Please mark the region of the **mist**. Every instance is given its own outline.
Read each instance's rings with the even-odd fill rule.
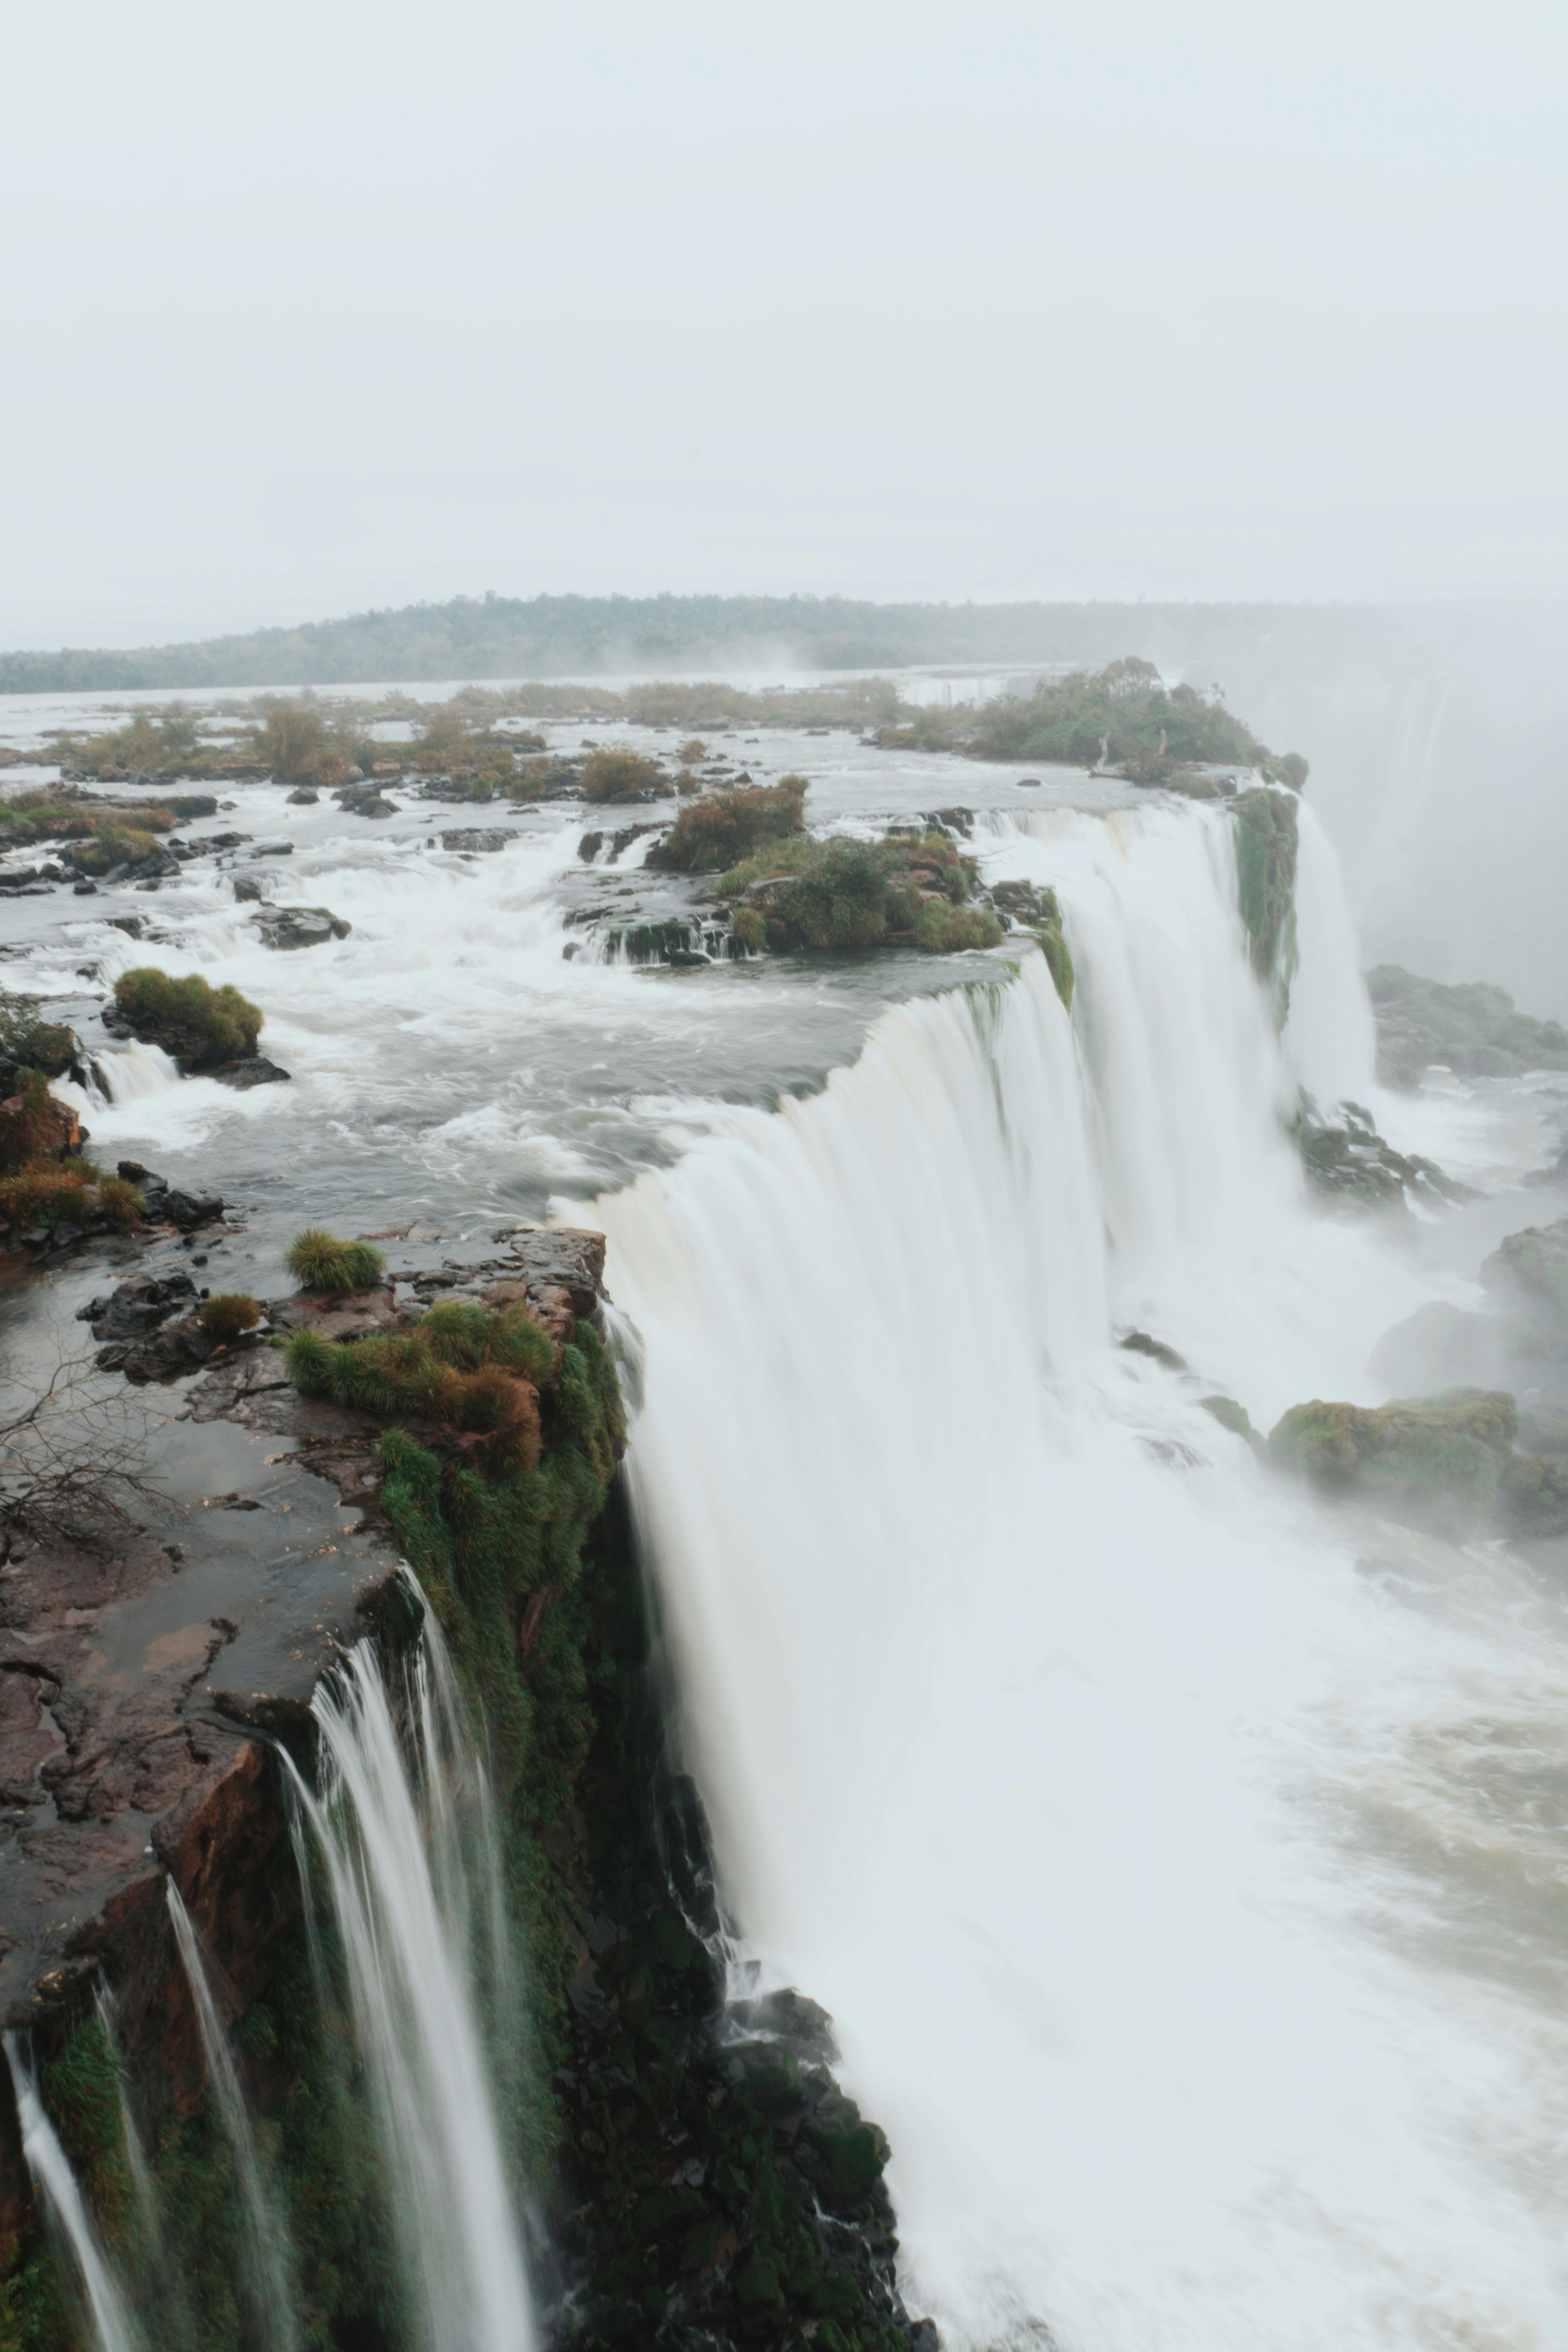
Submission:
[[[820,6],[757,17],[696,4],[541,16],[468,0],[444,13],[348,4],[237,20],[157,0],[133,16],[31,14],[12,28],[8,65],[4,646],[153,642],[464,591],[752,589],[893,596],[1394,599],[1548,594],[1567,589],[1561,303],[1563,19],[1543,5],[1327,7],[1281,19],[1212,0],[1193,9]]]

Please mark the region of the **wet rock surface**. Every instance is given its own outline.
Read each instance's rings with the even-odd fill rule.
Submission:
[[[1291,1408],[1268,1434],[1268,1454],[1277,1465],[1300,1474],[1322,1492],[1362,1500],[1413,1525],[1461,1535],[1481,1529],[1533,1539],[1568,1534],[1568,1464],[1515,1451],[1521,1419],[1512,1395],[1497,1390],[1455,1389],[1373,1409],[1317,1400]]]
[[[1528,1227],[1506,1237],[1480,1268],[1480,1279],[1506,1311],[1526,1316],[1533,1325],[1568,1345],[1568,1218],[1543,1227]]]
[[[1474,1197],[1468,1188],[1449,1178],[1436,1163],[1422,1156],[1400,1154],[1379,1134],[1370,1113],[1351,1101],[1339,1105],[1340,1120],[1322,1118],[1305,1099],[1293,1129],[1310,1184],[1320,1193],[1350,1205],[1403,1209],[1417,1199],[1455,1202]]]
[[[266,947],[281,951],[298,950],[349,937],[353,925],[326,908],[297,906],[263,906],[250,919]]]

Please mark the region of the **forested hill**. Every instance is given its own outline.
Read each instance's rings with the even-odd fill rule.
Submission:
[[[545,677],[599,674],[684,675],[752,667],[860,669],[948,663],[1099,665],[1131,652],[1158,660],[1219,659],[1243,640],[1255,646],[1260,628],[1341,651],[1352,633],[1363,637],[1371,614],[1352,607],[1115,604],[883,604],[834,598],[665,595],[647,598],[542,595],[528,600],[485,594],[171,646],[141,648],[21,652],[0,656],[0,693],[143,688],[168,689]]]

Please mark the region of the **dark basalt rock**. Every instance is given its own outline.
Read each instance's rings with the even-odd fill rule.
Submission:
[[[143,1338],[100,1348],[96,1360],[100,1369],[117,1369],[136,1384],[172,1380],[198,1368],[213,1355],[216,1344],[208,1337],[195,1315],[167,1320]]]
[[[449,852],[491,854],[503,850],[515,836],[507,829],[499,827],[448,828],[441,832],[439,838],[443,849]]]
[[[316,805],[320,800],[320,793],[314,787],[300,786],[292,790],[286,797],[290,804],[304,805]]]
[[[250,919],[266,947],[281,951],[301,949],[349,937],[353,925],[323,907],[267,906]]]
[[[1477,1197],[1471,1189],[1447,1176],[1437,1164],[1420,1155],[1401,1155],[1378,1134],[1370,1113],[1348,1100],[1338,1107],[1343,1118],[1339,1125],[1322,1119],[1309,1097],[1303,1097],[1293,1130],[1308,1179],[1316,1191],[1344,1202],[1371,1207],[1405,1208],[1411,1200],[1424,1198],[1454,1203]]]
[[[343,786],[334,791],[333,796],[346,814],[371,819],[380,819],[392,816],[397,813],[397,803],[384,798],[377,786]]]
[[[1185,1359],[1166,1344],[1140,1330],[1134,1329],[1125,1334],[1117,1343],[1122,1349],[1141,1354],[1172,1370],[1184,1372],[1190,1369]]]
[[[89,1322],[94,1339],[102,1342],[123,1342],[142,1339],[172,1316],[194,1311],[196,1302],[196,1286],[189,1275],[178,1271],[171,1276],[134,1277],[122,1282],[111,1292],[99,1296],[78,1310],[77,1319]]]
[[[142,1193],[147,1221],[153,1223],[170,1223],[185,1232],[222,1217],[225,1205],[222,1196],[193,1193],[170,1186],[164,1179],[133,1160],[121,1160],[116,1170],[120,1176],[135,1184]]]
[[[291,1081],[291,1074],[268,1057],[258,1054],[253,1056],[226,1063],[202,1074],[239,1090],[247,1090],[260,1085]]]
[[[263,886],[258,878],[237,877],[233,886],[235,900],[239,903],[261,903],[263,897]]]

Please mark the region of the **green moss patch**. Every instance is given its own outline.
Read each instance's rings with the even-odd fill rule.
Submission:
[[[1278,1022],[1284,1024],[1297,958],[1294,896],[1298,852],[1298,803],[1289,792],[1257,788],[1242,795],[1231,805],[1237,827],[1236,842],[1240,913],[1248,936],[1253,971],[1272,989]]]

